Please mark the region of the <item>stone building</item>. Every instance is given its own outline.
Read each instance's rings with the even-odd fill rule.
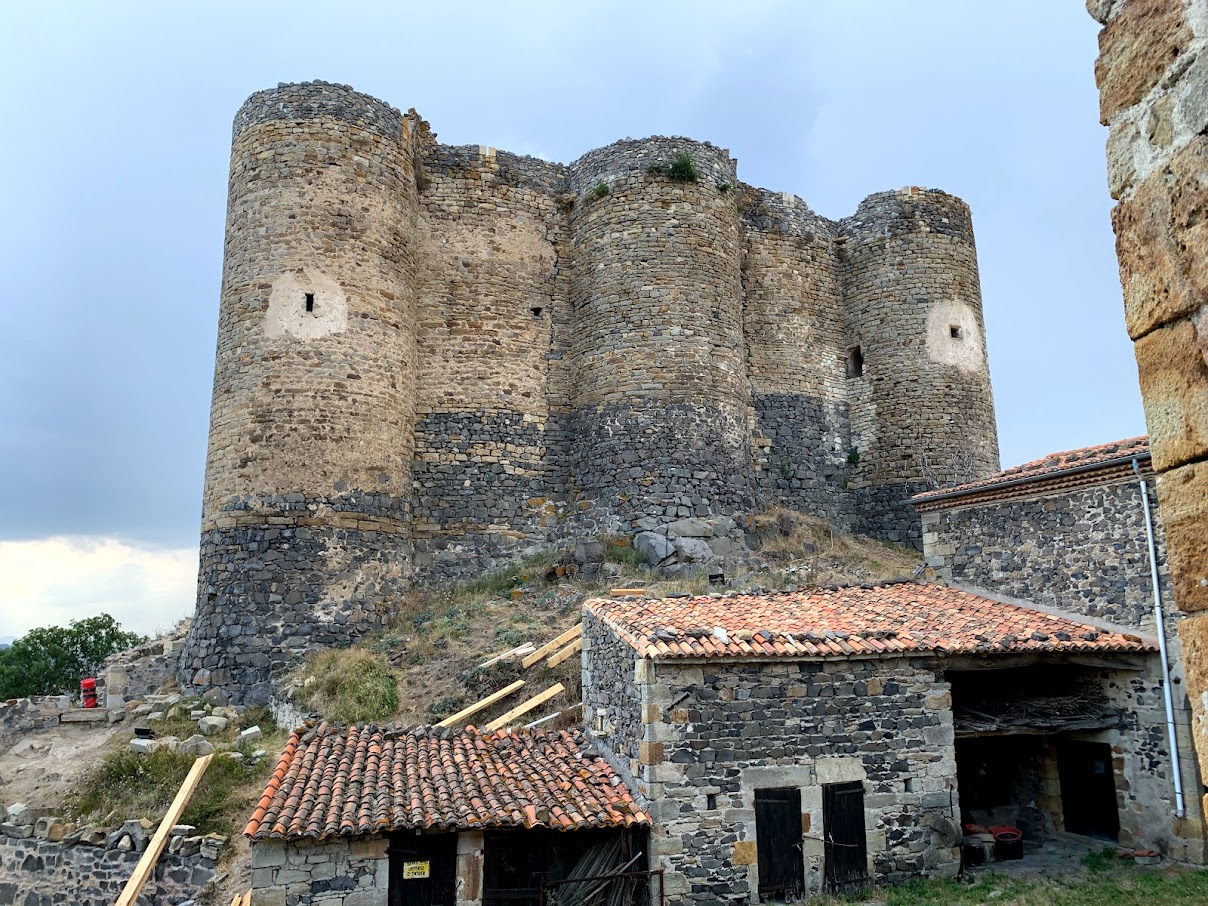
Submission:
[[[182,662],[182,680],[196,687],[223,686],[252,701],[267,697],[270,669],[299,649],[346,642],[382,624],[388,601],[417,576],[437,578],[473,573],[539,544],[779,503],[826,518],[840,527],[919,544],[919,518],[904,501],[937,473],[943,481],[989,475],[999,466],[974,237],[968,206],[942,191],[910,188],[870,195],[848,219],[828,221],[792,195],[746,186],[727,150],[684,138],[624,139],[563,166],[477,146],[440,146],[424,121],[344,86],[313,81],[252,94],[235,118],[216,365],[204,496],[197,614]]]
[[[953,876],[960,866],[961,825],[971,822],[1017,826],[1029,844],[1062,829],[1182,856],[1158,790],[1168,787],[1169,766],[1154,639],[1079,616],[1062,616],[941,586],[899,583],[775,594],[591,601],[586,606],[583,637],[585,722],[604,754],[647,807],[654,824],[650,838],[651,868],[662,869],[669,903],[751,902],[923,875]]]
[[[1169,550],[1171,580],[1177,605],[1187,617],[1179,626],[1202,773],[1208,772],[1208,655],[1208,517],[1208,270],[1208,220],[1204,215],[1208,189],[1208,0],[1087,0],[1088,11],[1102,25],[1095,74],[1100,93],[1100,121],[1111,129],[1107,145],[1107,172],[1110,195],[1119,202],[1112,212],[1127,328],[1135,352]]]
[[[1162,695],[1170,691],[1167,749],[1173,732],[1181,782],[1176,791],[1173,774],[1144,791],[1146,796],[1164,807],[1150,811],[1149,838],[1163,841],[1162,851],[1180,860],[1203,862],[1205,857],[1203,810],[1198,792],[1202,787],[1192,736],[1191,704],[1188,698],[1178,627],[1182,619],[1172,594],[1162,513],[1158,507],[1148,439],[1141,437],[1050,455],[978,481],[919,494],[911,500],[922,516],[926,559],[941,581],[972,592],[1006,600],[1017,600],[1154,634],[1163,632],[1168,676],[1159,671],[1154,678]]]
[[[372,727],[337,727],[324,723],[295,730],[245,831],[251,842],[251,900],[259,906],[385,906],[402,902],[467,906],[536,902],[542,890],[579,891],[583,885],[566,879],[592,874],[575,868],[581,864],[642,873],[648,818],[612,768],[593,751],[580,732],[442,730],[435,728],[395,730]],[[626,879],[628,902],[647,893],[648,877]]]

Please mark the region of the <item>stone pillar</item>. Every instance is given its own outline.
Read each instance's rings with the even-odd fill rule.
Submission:
[[[1208,0],[1088,0],[1088,12],[1102,24],[1095,74],[1100,91],[1100,121],[1111,128],[1107,149],[1109,190],[1118,203],[1113,212],[1127,329],[1133,338],[1169,555],[1176,604],[1185,615],[1179,628],[1202,776],[1208,773],[1208,576],[1208,134]]]

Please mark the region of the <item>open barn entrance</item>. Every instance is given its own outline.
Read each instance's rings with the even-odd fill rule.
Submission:
[[[1016,828],[1023,833],[1024,850],[1062,831],[1116,842],[1120,829],[1112,751],[1105,739],[1107,731],[1122,727],[1123,712],[1112,704],[1105,690],[1103,669],[1073,663],[994,669],[947,670],[946,677],[952,686],[958,789],[967,853],[976,836],[986,843],[985,855],[992,858],[995,829]]]

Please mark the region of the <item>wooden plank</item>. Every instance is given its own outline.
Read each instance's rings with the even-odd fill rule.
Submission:
[[[619,597],[645,597],[645,588],[614,588],[610,590],[609,596],[614,598]]]
[[[484,698],[451,716],[437,723],[436,727],[449,727],[468,717],[505,698],[525,685],[525,681],[518,680]]]
[[[521,664],[522,668],[527,669],[538,662],[551,653],[556,651],[564,646],[572,640],[580,636],[582,631],[582,624],[581,622],[542,646],[522,660]]]
[[[582,647],[582,639],[579,638],[549,658],[547,665],[550,668],[555,667],[566,660],[573,655],[581,651]]]
[[[160,823],[156,832],[135,868],[133,873],[116,902],[116,906],[133,906],[152,871],[168,840],[172,827],[176,824],[214,755],[206,755],[197,758]]]
[[[244,894],[242,899],[241,906],[250,906],[251,900],[251,895],[252,891],[250,887]]]
[[[500,653],[479,664],[476,669],[484,669],[493,665],[503,660],[516,656],[521,656],[529,654],[533,652],[536,648],[530,643],[525,643],[521,645]]]
[[[488,724],[486,728],[487,731],[494,731],[506,726],[512,720],[534,709],[565,690],[562,684],[558,683],[524,702],[494,721]]]

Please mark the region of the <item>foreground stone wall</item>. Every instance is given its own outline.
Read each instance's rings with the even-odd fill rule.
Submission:
[[[113,906],[141,857],[140,852],[130,849],[123,851],[102,841],[100,845],[52,842],[30,838],[0,836],[0,904],[19,906]],[[165,852],[160,858],[136,902],[141,906],[174,906],[193,901],[216,873],[215,858],[197,853],[187,856]]]
[[[656,824],[649,843],[652,863],[665,869],[667,899],[676,903],[759,900],[754,799],[756,788],[800,787],[806,884],[811,893],[823,887],[823,788],[827,783],[863,782],[870,877],[884,884],[919,875],[954,876],[959,868],[959,809],[955,786],[955,760],[950,691],[932,664],[904,660],[837,663],[814,662],[681,665],[637,659],[634,651],[591,615],[584,616],[585,716],[589,729],[646,799]]]
[[[1208,0],[1088,0],[1088,10],[1102,25],[1095,73],[1100,92],[1100,120],[1111,128],[1107,149],[1109,190],[1119,203],[1113,210],[1127,331],[1133,340],[1169,550],[1171,579],[1179,609],[1195,616],[1180,623],[1189,689],[1196,716],[1196,743],[1203,773],[1208,774],[1208,620],[1208,518],[1208,294],[1208,216]]]

